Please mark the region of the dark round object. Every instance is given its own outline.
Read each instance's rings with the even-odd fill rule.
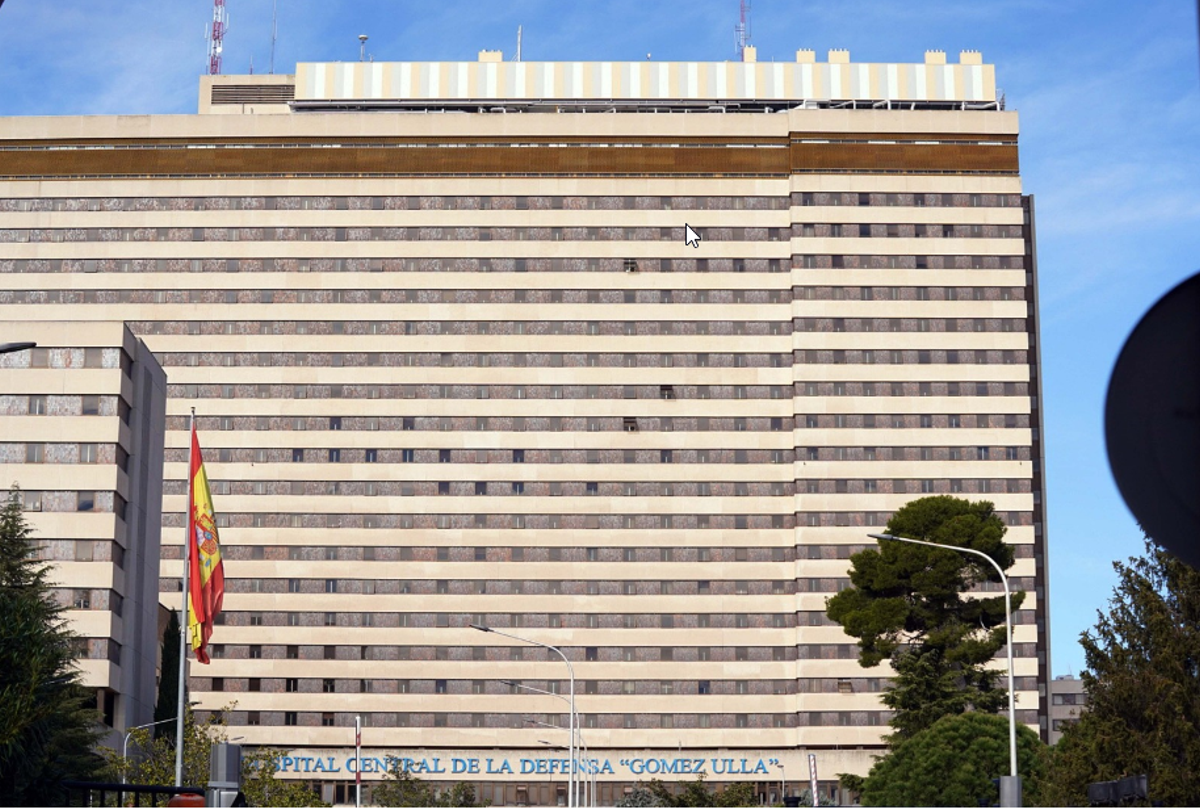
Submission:
[[[1165,549],[1200,570],[1200,273],[1186,280],[1162,297],[1141,320],[1123,346],[1108,386],[1105,415],[1105,430],[1108,456],[1116,483],[1125,501],[1147,534]]]

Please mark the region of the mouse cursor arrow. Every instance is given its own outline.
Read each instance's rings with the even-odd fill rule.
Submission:
[[[701,238],[698,232],[689,226],[685,224],[685,245],[698,248]]]

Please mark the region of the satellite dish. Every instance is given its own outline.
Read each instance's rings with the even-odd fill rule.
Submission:
[[[1122,496],[1149,537],[1194,568],[1200,569],[1200,274],[1196,274],[1167,293],[1143,317],[1125,343],[1117,361],[1108,388],[1105,413],[1106,444],[1112,472]]]

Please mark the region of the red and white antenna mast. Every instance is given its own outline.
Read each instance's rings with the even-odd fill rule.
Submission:
[[[208,56],[209,60],[208,73],[212,75],[220,74],[223,45],[223,38],[228,26],[228,17],[224,0],[213,0],[213,18],[209,41]]]
[[[744,48],[750,44],[751,35],[750,26],[750,0],[740,0],[740,12],[739,21],[735,26],[735,50],[739,61],[744,59]]]

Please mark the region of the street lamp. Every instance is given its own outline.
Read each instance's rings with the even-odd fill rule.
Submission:
[[[584,806],[596,806],[596,790],[595,785],[596,769],[590,765],[590,754],[583,736],[581,727],[576,725],[576,734],[579,745],[583,751],[583,760],[589,763],[589,773],[584,773],[584,779],[581,792]],[[559,726],[525,717],[525,723],[542,727],[560,730],[567,730]],[[503,681],[517,687],[552,696],[560,696],[553,693],[507,681]]]
[[[38,343],[25,341],[26,342],[13,342],[0,344],[0,354],[11,353],[36,347]]]
[[[576,712],[574,725],[576,734],[579,744],[583,749],[584,760],[589,762],[590,774],[590,781],[585,776],[583,792],[586,797],[589,787],[591,794],[591,805],[596,806],[596,769],[591,766],[590,755],[582,731],[582,725]],[[557,693],[540,689],[510,680],[502,680],[501,683],[517,688],[544,695],[551,696],[567,702],[567,698]],[[586,799],[583,804],[587,805]]]
[[[127,750],[130,737],[135,730],[147,728],[168,722],[175,722],[176,716],[171,718],[136,726],[129,728],[124,738],[122,759],[123,763],[122,768],[122,784],[127,783]]]
[[[1000,777],[1000,806],[1021,806],[1021,785],[1018,773],[1016,739],[1015,694],[1011,609],[1011,593],[1007,577],[999,565],[988,554],[969,548],[945,545],[886,534],[868,534],[873,538],[879,540],[891,540],[961,552],[981,557],[994,567],[1001,579],[1005,595],[1006,621],[1006,637],[1008,680],[1009,746],[1010,768],[1010,775]]]
[[[781,804],[784,804],[784,800],[786,796],[786,782],[785,765],[782,763],[777,763],[774,765],[781,770],[781,791],[780,798]]]
[[[575,679],[572,665],[564,653],[557,647],[527,638],[515,635],[477,624],[470,624],[471,628],[481,632],[497,634],[515,640],[548,649],[559,655],[567,666],[570,680],[570,718],[569,749],[570,769],[568,787],[568,809],[574,809],[577,805],[576,791],[577,787],[577,765],[575,749]]]

